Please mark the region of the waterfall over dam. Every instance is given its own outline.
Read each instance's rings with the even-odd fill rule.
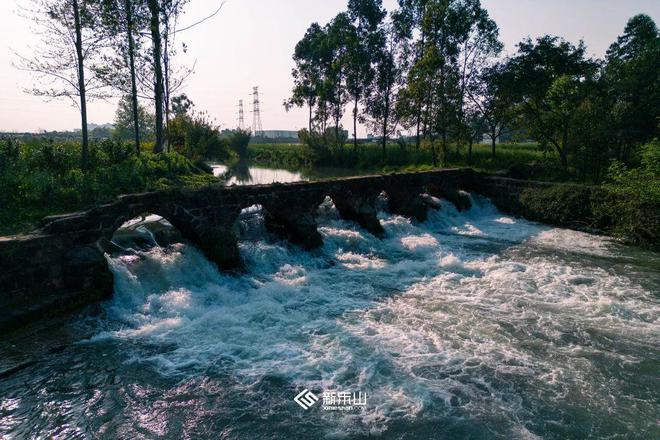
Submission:
[[[657,428],[657,365],[660,343],[658,254],[625,247],[607,238],[532,222],[500,212],[489,200],[472,193],[468,210],[440,200],[440,209],[430,209],[424,222],[389,212],[386,196],[375,199],[376,218],[383,231],[378,236],[343,216],[330,197],[321,202],[314,217],[321,244],[308,251],[269,228],[266,209],[252,207],[239,215],[234,233],[242,266],[239,271],[223,271],[190,241],[163,241],[145,219],[113,235],[114,248],[103,260],[109,269],[114,294],[101,304],[43,329],[8,336],[0,340],[0,386],[4,395],[0,411],[0,438],[223,438],[234,439],[329,438],[474,438],[479,439],[653,438]],[[323,410],[325,392],[363,392],[367,404],[348,412]],[[306,410],[293,399],[306,389],[320,400]],[[12,360],[21,367],[4,373]]]

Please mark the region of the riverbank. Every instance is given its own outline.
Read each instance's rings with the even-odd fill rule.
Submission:
[[[143,151],[139,156],[135,155],[131,145],[120,141],[108,140],[91,143],[89,169],[84,172],[80,167],[80,142],[71,141],[35,140],[28,142],[0,138],[0,236],[30,231],[45,216],[76,211],[114,200],[120,194],[143,192],[175,187],[196,188],[219,181],[185,157],[176,153],[155,154]]]
[[[348,146],[342,155],[321,161],[304,145],[251,145],[247,152],[248,160],[233,160],[213,176],[212,169],[200,163],[196,164],[176,153],[155,155],[146,151],[136,157],[129,145],[114,141],[103,141],[93,144],[90,170],[83,172],[79,167],[79,143],[46,141],[23,143],[0,139],[0,236],[32,231],[44,216],[76,211],[114,200],[118,195],[170,188],[196,188],[224,181],[230,184],[261,184],[398,172],[433,170],[431,152],[409,146],[390,145],[384,162],[380,146],[373,144],[361,145],[357,155]],[[583,185],[527,190],[523,197],[528,209],[519,214],[532,219],[567,226],[563,218],[575,211],[585,211],[583,229],[592,228],[648,248],[658,248],[660,224],[660,187],[657,168],[658,144],[653,142],[644,148],[640,167],[630,170],[616,168],[608,184],[599,186],[599,191],[583,190]],[[573,178],[561,170],[557,158],[551,153],[543,153],[536,144],[500,144],[493,158],[490,145],[474,145],[470,162],[473,169],[512,178],[559,183],[571,182]],[[448,154],[444,163],[450,166],[464,166],[468,162],[464,155]]]
[[[457,153],[453,149],[439,162],[446,167],[469,167],[474,170],[503,177],[536,182],[548,182],[552,185],[526,185],[526,189],[514,201],[505,199],[510,193],[499,194],[495,191],[487,191],[489,196],[502,201],[500,206],[526,218],[559,226],[604,233],[620,239],[627,243],[651,249],[660,249],[660,150],[660,145],[655,141],[642,147],[638,167],[629,169],[615,161],[601,183],[596,185],[580,180],[576,171],[562,169],[558,156],[552,151],[542,151],[537,143],[497,144],[494,157],[491,145],[474,144],[470,155],[464,148]],[[281,168],[299,172],[305,179],[312,180],[321,178],[360,174],[374,174],[394,172],[424,171],[434,169],[431,150],[417,149],[412,145],[389,144],[383,161],[381,146],[376,144],[361,144],[357,153],[348,145],[342,153],[319,157],[309,147],[300,144],[280,145],[258,145],[249,146],[248,153],[251,163],[258,166]],[[581,217],[580,224],[572,223],[566,219]]]
[[[433,167],[433,154],[428,148],[417,148],[413,145],[388,144],[384,160],[380,144],[360,144],[357,152],[348,144],[343,151],[321,156],[305,144],[251,144],[248,149],[248,159],[252,165],[285,169],[293,171],[307,170],[310,175],[316,170],[331,169],[350,169],[362,174],[374,174],[392,172],[424,171],[440,167],[453,168],[468,167],[485,172],[495,172],[508,171],[516,178],[549,181],[562,181],[575,180],[570,174],[562,170],[556,154],[552,152],[543,152],[536,143],[519,143],[515,144],[497,144],[495,157],[489,144],[473,144],[471,157],[468,157],[467,147],[463,147],[457,155],[453,147],[444,158],[439,156],[437,167]]]

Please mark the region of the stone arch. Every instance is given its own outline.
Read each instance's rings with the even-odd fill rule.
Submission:
[[[347,220],[354,221],[371,233],[378,237],[382,237],[385,232],[377,216],[377,205],[378,199],[382,191],[379,186],[373,186],[369,187],[355,188],[348,187],[341,190],[337,189],[332,190],[327,194],[332,200],[341,217]]]
[[[140,229],[138,225],[146,228],[149,232],[150,237],[156,245],[165,246],[175,241],[179,241],[183,238],[183,234],[165,217],[154,213],[144,212],[124,222],[113,232],[111,236],[105,235],[99,242],[101,248],[108,252],[120,251],[124,249],[125,241],[131,241],[130,247],[135,244],[139,247],[154,245],[150,239],[143,239],[142,235],[131,232]],[[165,223],[170,226],[168,228]]]
[[[428,216],[428,205],[422,196],[425,192],[423,185],[414,184],[416,185],[388,185],[384,190],[387,196],[388,204],[388,210],[393,213],[416,219],[421,222],[425,221]]]
[[[112,236],[124,223],[145,213],[155,214],[165,219],[177,229],[185,239],[189,241],[202,251],[209,260],[213,262],[221,269],[231,269],[241,267],[241,262],[236,239],[232,227],[238,216],[240,209],[235,205],[201,208],[191,203],[187,204],[183,197],[175,202],[159,200],[148,200],[148,203],[121,203],[121,209],[113,210],[107,214],[107,218],[103,222],[101,241],[108,241]]]
[[[325,198],[325,193],[319,188],[313,187],[302,191],[292,191],[275,193],[263,198],[261,202],[263,210],[265,225],[268,230],[283,237],[307,250],[313,249],[322,245],[322,237],[318,230],[316,216],[318,208]]]

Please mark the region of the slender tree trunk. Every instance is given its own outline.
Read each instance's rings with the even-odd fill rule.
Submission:
[[[420,132],[420,128],[422,120],[422,116],[423,98],[417,99],[416,108],[416,149],[419,150],[421,143]],[[419,47],[421,48],[417,53],[415,63],[417,63],[421,57],[424,50],[425,40],[426,36],[424,31],[422,28],[421,37],[421,43]]]
[[[430,138],[431,145],[432,159],[432,163],[433,167],[437,167],[438,166],[438,162],[437,157],[435,140],[433,134]]]
[[[491,137],[492,157],[494,158],[496,155],[496,144],[497,136],[496,127],[492,127],[494,128],[491,128]]]
[[[382,149],[383,163],[386,159],[386,155],[387,139],[388,139],[387,132],[391,104],[390,93],[391,95],[392,83],[391,77],[392,76],[388,75],[388,80],[385,92],[385,105],[383,117],[382,136]]]
[[[164,92],[163,96],[165,135],[168,153],[170,148],[169,144],[170,134],[169,130],[170,116],[170,72],[169,49],[169,25],[167,20],[164,25],[165,33],[164,31],[163,50],[163,70],[164,84],[163,88]]]
[[[154,147],[154,153],[161,153],[163,150],[163,95],[164,91],[163,76],[161,56],[161,46],[160,20],[159,18],[160,8],[158,0],[148,0],[148,5],[151,15],[150,30],[153,42],[153,58],[155,81],[155,94],[154,92],[155,104],[156,134],[156,143]]]
[[[74,20],[76,39],[75,44],[78,68],[78,84],[80,100],[80,107],[82,136],[81,159],[81,170],[86,171],[89,166],[89,145],[87,119],[86,92],[84,65],[84,59],[82,47],[82,38],[81,21],[78,0],[73,0]]]
[[[312,133],[312,127],[313,107],[310,100],[309,105],[309,116],[308,125],[309,135],[313,134]]]
[[[356,93],[355,98],[353,112],[353,125],[354,130],[353,134],[354,146],[354,152],[357,153],[358,146],[357,141],[357,126],[358,104],[358,96]]]
[[[472,158],[473,140],[471,136],[470,139],[468,141],[468,164],[471,164],[472,162]]]
[[[387,151],[386,152],[387,144],[387,138],[388,140],[387,131],[388,123],[390,108],[390,101],[388,96],[385,102],[385,109],[383,117],[382,136],[382,156],[383,162],[385,162]]]
[[[131,90],[134,130],[136,149],[136,154],[139,155],[141,151],[140,140],[139,113],[136,78],[135,59],[135,50],[132,8],[132,0],[125,0],[125,4],[127,24],[128,50],[129,56],[129,67],[131,79]]]

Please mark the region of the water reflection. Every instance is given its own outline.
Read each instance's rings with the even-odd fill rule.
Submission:
[[[309,180],[298,172],[293,172],[282,169],[272,169],[250,166],[248,161],[238,161],[228,166],[220,164],[211,164],[215,176],[222,178],[226,181],[226,185],[255,185],[262,184],[295,182]]]

